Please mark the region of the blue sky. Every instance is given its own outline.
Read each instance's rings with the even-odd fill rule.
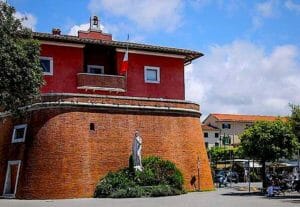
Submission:
[[[195,61],[190,65],[186,67],[186,98],[201,104],[201,110],[205,116],[209,113],[231,113],[254,114],[285,115],[289,113],[288,103],[300,103],[300,6],[300,0],[255,0],[251,1],[239,0],[188,0],[184,1],[176,0],[163,1],[151,0],[63,0],[9,0],[7,1],[17,9],[17,18],[25,15],[29,18],[24,24],[39,32],[50,32],[53,27],[59,27],[64,34],[75,34],[78,29],[83,29],[87,27],[89,16],[95,14],[99,16],[105,32],[112,33],[115,40],[125,40],[128,32],[131,41],[197,50],[203,52],[205,56]]]

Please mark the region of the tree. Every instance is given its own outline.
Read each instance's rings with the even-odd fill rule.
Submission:
[[[18,114],[22,110],[19,108],[30,104],[39,97],[41,87],[43,83],[42,72],[39,61],[39,42],[33,39],[32,31],[23,27],[20,20],[14,17],[15,9],[4,2],[0,1],[0,69],[0,102],[1,110],[10,111],[14,114]]]
[[[300,106],[298,105],[291,105],[293,104],[290,105],[292,114],[291,115],[289,120],[290,122],[294,133],[298,139],[298,142],[300,142]]]
[[[262,172],[261,172],[263,183],[263,187],[266,187],[265,172],[265,162],[270,161],[274,161],[280,158],[290,158],[293,154],[297,148],[297,140],[292,130],[291,124],[288,122],[280,120],[275,120],[277,121],[271,122],[265,121],[257,122],[252,126],[246,129],[241,136],[241,147],[245,157],[249,157],[251,159],[260,160],[262,167]]]
[[[208,153],[210,160],[213,165],[216,165],[219,161],[223,161],[228,160],[235,158],[239,158],[240,156],[240,152],[239,148],[235,147],[236,148],[228,147],[211,147],[213,148],[209,149]]]

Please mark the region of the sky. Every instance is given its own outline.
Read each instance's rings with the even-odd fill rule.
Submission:
[[[169,0],[30,0],[8,0],[6,1],[17,9],[16,18],[28,17],[22,24],[40,32],[51,32],[51,28],[60,28],[63,34],[77,35],[78,29],[87,29],[90,15],[99,15],[103,32],[112,33],[114,40],[126,41],[127,34],[130,34],[130,41],[135,42],[195,50],[204,53],[204,56],[194,61],[189,65],[185,67],[185,77],[186,99],[200,104],[203,119],[210,113],[225,113],[267,115],[288,115],[290,111],[289,104],[300,104],[300,0]]]

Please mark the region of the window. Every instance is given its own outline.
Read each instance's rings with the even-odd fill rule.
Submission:
[[[219,147],[219,143],[217,142],[215,142],[215,147]]]
[[[17,190],[18,181],[20,168],[21,162],[20,160],[15,160],[11,161],[8,161],[7,169],[6,174],[5,181],[4,185],[3,196],[7,197],[14,198]]]
[[[248,128],[254,125],[252,124],[246,124],[246,127],[244,128]]]
[[[90,131],[95,131],[95,124],[94,123],[90,123]]]
[[[231,124],[224,124],[223,122],[222,127],[224,129],[230,129],[231,128]]]
[[[27,128],[27,124],[23,124],[21,125],[16,125],[14,128],[14,129],[12,137],[12,143],[15,143],[24,142],[25,140]]]
[[[45,75],[53,75],[53,58],[51,57],[40,57],[40,64],[42,68],[44,76]]]
[[[205,146],[207,150],[208,147],[208,142],[205,142]]]
[[[87,71],[88,73],[97,74],[104,74],[104,66],[96,65],[88,65],[87,67]]]
[[[230,145],[231,143],[231,137],[229,136],[223,136],[222,139],[223,145]]]
[[[218,138],[219,137],[219,133],[215,133],[215,138]]]
[[[208,138],[208,133],[206,131],[204,134],[205,139],[206,138]]]
[[[145,66],[144,70],[144,74],[145,82],[148,83],[160,83],[160,69],[159,67]]]

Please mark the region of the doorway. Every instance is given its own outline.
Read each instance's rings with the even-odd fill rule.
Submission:
[[[4,186],[3,195],[5,197],[14,198],[17,190],[18,181],[20,168],[21,162],[21,160],[15,160],[11,161],[8,161],[7,169],[6,174],[5,182]]]

